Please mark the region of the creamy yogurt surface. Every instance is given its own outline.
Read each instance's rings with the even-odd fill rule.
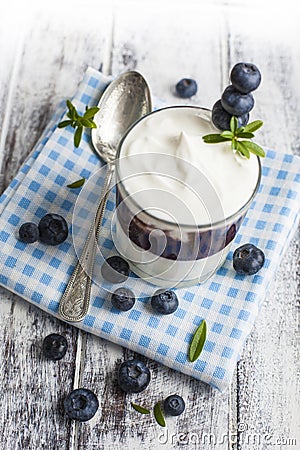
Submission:
[[[232,151],[230,142],[215,144],[206,144],[202,139],[203,135],[218,132],[210,122],[210,113],[200,108],[188,107],[173,107],[159,110],[145,117],[132,128],[123,141],[120,153],[119,174],[126,190],[140,207],[156,218],[188,225],[206,225],[222,220],[239,211],[250,199],[257,185],[259,174],[259,165],[257,157],[253,154],[249,160]]]

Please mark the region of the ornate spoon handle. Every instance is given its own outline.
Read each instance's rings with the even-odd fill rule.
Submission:
[[[98,206],[95,217],[95,220],[90,229],[81,255],[70,278],[66,288],[60,300],[59,311],[60,316],[67,321],[72,322],[78,322],[84,319],[88,311],[90,302],[91,285],[95,258],[95,254],[106,204],[109,192],[109,186],[111,182],[115,167],[114,163],[107,163],[107,172],[102,192],[104,193]]]

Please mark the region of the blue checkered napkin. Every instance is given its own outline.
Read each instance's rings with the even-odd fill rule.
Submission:
[[[269,284],[273,277],[281,257],[297,226],[299,217],[300,177],[300,159],[290,154],[282,154],[269,150],[263,162],[263,175],[260,190],[248,213],[232,247],[251,242],[263,249],[266,255],[265,267],[257,274],[250,277],[243,277],[236,274],[232,268],[232,251],[216,275],[202,285],[176,290],[181,304],[176,312],[169,316],[158,316],[148,307],[147,284],[137,277],[130,278],[131,288],[135,292],[137,300],[132,310],[122,313],[112,308],[105,286],[93,284],[91,308],[84,321],[76,326],[131,349],[223,390],[230,384],[233,372],[244,342],[251,330]],[[76,261],[71,230],[68,240],[56,247],[46,246],[40,243],[26,244],[17,240],[18,227],[25,221],[37,222],[45,213],[54,212],[63,215],[70,224],[75,203],[79,190],[69,190],[65,185],[82,177],[92,180],[92,176],[102,164],[92,151],[89,134],[85,133],[79,149],[73,146],[73,129],[58,129],[56,126],[66,112],[60,109],[51,122],[45,133],[16,177],[0,198],[0,281],[2,285],[57,317],[58,305]],[[83,112],[86,104],[93,105],[97,103],[102,92],[110,80],[89,67],[74,99],[76,106]],[[190,363],[187,359],[188,345],[195,330],[204,318],[207,322],[208,334],[204,349],[197,361]],[[114,252],[110,231],[114,202],[113,193],[109,200],[100,243],[105,256]],[[93,210],[96,199],[92,190],[86,204],[78,212],[78,219],[85,217],[85,210]],[[86,233],[89,226],[86,222]]]

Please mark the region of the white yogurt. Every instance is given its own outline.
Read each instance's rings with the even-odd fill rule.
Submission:
[[[197,109],[188,107],[163,109],[150,115],[138,123],[131,131],[123,142],[120,158],[134,155],[145,156],[135,159],[131,158],[130,162],[132,173],[137,172],[140,176],[133,176],[124,182],[128,194],[141,193],[136,198],[144,209],[155,216],[172,222],[172,215],[180,224],[201,225],[218,221],[230,216],[239,210],[251,196],[257,183],[259,170],[257,158],[253,155],[249,160],[232,151],[230,142],[215,144],[206,144],[202,139],[202,135],[219,132],[213,127],[209,119],[205,120]],[[191,215],[187,217],[186,211],[179,208],[176,198],[190,209]],[[174,201],[166,200],[163,192],[172,192]],[[124,163],[122,176],[126,177],[128,173]],[[183,164],[174,157],[186,160]],[[146,155],[155,153],[155,158]],[[161,155],[167,155],[171,158],[162,158]],[[157,208],[152,208],[154,202]],[[170,174],[172,179],[165,175]],[[190,165],[194,166],[193,170]]]

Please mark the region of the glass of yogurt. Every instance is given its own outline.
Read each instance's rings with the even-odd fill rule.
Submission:
[[[191,106],[173,106],[157,110],[143,117],[130,128],[120,142],[116,167],[116,208],[113,219],[113,239],[118,252],[129,261],[132,271],[145,280],[155,285],[168,288],[192,285],[202,283],[212,276],[224,262],[229,251],[231,244],[258,189],[261,176],[261,167],[259,158],[253,155],[249,160],[232,151],[228,142],[211,145],[203,142],[202,136],[216,132],[212,124],[210,111],[199,107]]]

